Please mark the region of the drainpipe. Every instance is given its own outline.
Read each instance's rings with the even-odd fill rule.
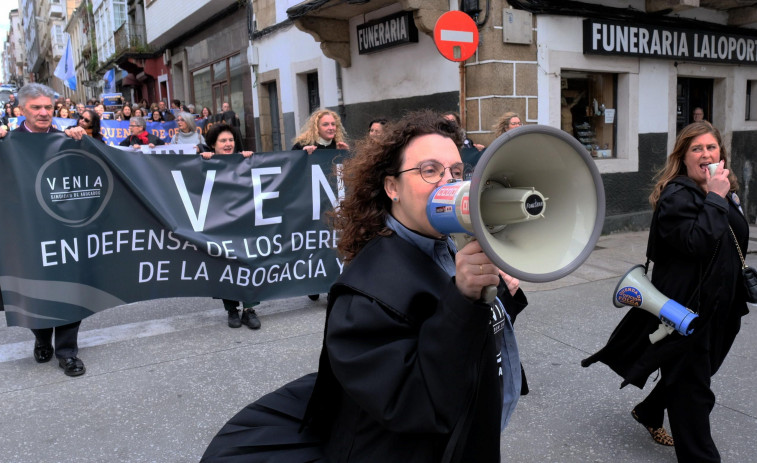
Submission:
[[[463,129],[467,132],[467,123],[466,108],[465,104],[466,100],[466,71],[464,62],[460,62],[459,65],[460,87],[460,96],[459,105],[460,109],[461,125]]]

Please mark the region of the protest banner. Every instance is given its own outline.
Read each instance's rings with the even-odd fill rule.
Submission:
[[[35,134],[12,131],[0,143],[0,193],[4,199],[0,204],[0,287],[8,325],[42,328],[70,323],[107,308],[141,300],[181,296],[203,296],[258,301],[326,292],[344,265],[334,251],[339,236],[326,226],[325,215],[344,194],[330,172],[344,152],[324,149],[305,157],[301,151],[257,154],[247,159],[238,154],[203,159],[199,156],[164,156],[120,151],[87,137],[78,142],[61,134]]]

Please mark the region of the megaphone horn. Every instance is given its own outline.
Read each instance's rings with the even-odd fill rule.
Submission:
[[[432,226],[442,234],[463,233],[474,235],[489,259],[500,269],[521,280],[532,282],[548,282],[564,277],[580,266],[589,256],[601,234],[605,211],[604,187],[595,162],[584,147],[574,138],[561,130],[541,125],[530,125],[511,130],[501,135],[483,152],[470,180],[444,185],[432,193],[427,204],[427,215]]]
[[[635,265],[619,281],[613,294],[613,304],[618,308],[626,306],[638,307],[654,315],[661,320],[661,327],[649,336],[652,343],[659,341],[674,330],[685,336],[693,332],[698,315],[677,302],[665,296],[646,278],[644,265]]]

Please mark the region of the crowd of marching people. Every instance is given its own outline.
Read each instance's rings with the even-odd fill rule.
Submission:
[[[292,151],[353,150],[340,167],[346,194],[329,218],[340,237],[337,250],[347,264],[330,290],[318,373],[305,376],[250,404],[227,423],[211,442],[201,461],[500,461],[500,438],[520,397],[529,393],[512,323],[528,303],[517,279],[501,271],[475,240],[458,248],[448,234],[438,232],[425,213],[430,195],[448,183],[465,179],[461,148],[486,149],[467,138],[457,113],[411,112],[394,122],[374,118],[364,136],[349,145],[339,114],[324,108],[312,113],[293,142]],[[657,369],[661,378],[650,394],[632,409],[631,415],[658,444],[674,447],[679,462],[722,461],[710,431],[710,414],[716,402],[710,380],[725,360],[748,310],[745,302],[757,299],[745,282],[743,250],[748,247],[749,229],[720,131],[706,121],[696,121],[681,130],[648,198],[653,211],[647,257],[654,265],[651,283],[663,293],[695,310],[700,318],[693,336],[673,334],[663,342],[651,341],[648,334],[660,324],[660,318],[635,305],[622,320],[604,347],[581,363],[584,368],[601,361],[623,378],[623,385],[642,387]],[[238,119],[227,102],[205,131],[198,131],[198,122],[215,117],[209,109],[174,102],[120,104],[112,119],[128,122],[129,134],[120,145],[136,147],[162,145],[164,141],[145,130],[147,123],[175,122],[177,130],[170,142],[194,145],[202,159],[238,154],[247,159],[255,153],[243,148]],[[3,109],[4,126],[19,105],[25,119],[13,131],[42,134],[60,132],[77,141],[87,135],[101,139],[100,122],[107,117],[103,102],[74,103],[69,99],[53,101],[53,89],[30,83],[19,91],[19,103],[9,102]],[[35,330],[34,361],[45,364],[55,358],[66,376],[81,376],[87,371],[78,354],[79,321]],[[223,300],[229,327],[261,328],[254,301]],[[495,127],[498,135],[523,125],[517,113],[504,113]],[[61,131],[51,125],[53,117],[78,119]],[[481,296],[483,288],[496,288],[491,300]],[[0,127],[0,139],[8,135],[8,127]],[[667,412],[671,434],[663,426]]]
[[[52,118],[74,120],[70,125],[82,127],[90,137],[106,142],[101,132],[102,121],[109,120],[129,123],[128,133],[126,138],[115,140],[112,144],[139,149],[144,145],[151,148],[168,143],[194,145],[197,153],[209,151],[210,147],[206,144],[205,137],[209,128],[215,123],[224,123],[238,131],[240,126],[239,118],[233,110],[228,102],[224,102],[216,115],[208,106],[198,107],[193,104],[182,104],[180,100],[172,99],[170,109],[164,101],[150,103],[145,99],[132,103],[118,98],[114,101],[89,99],[85,102],[76,102],[69,98],[58,97],[54,102]],[[13,123],[14,119],[23,116],[14,94],[12,100],[4,104],[0,116],[0,125],[7,131],[17,126],[18,122]],[[159,123],[174,122],[177,130],[170,140],[159,138],[148,131],[147,123]]]

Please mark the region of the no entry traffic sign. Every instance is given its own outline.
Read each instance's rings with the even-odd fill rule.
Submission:
[[[471,17],[461,11],[450,11],[445,13],[438,19],[434,29],[434,41],[438,50],[443,56],[449,60],[458,62],[466,60],[475,54],[479,41],[478,27]]]

